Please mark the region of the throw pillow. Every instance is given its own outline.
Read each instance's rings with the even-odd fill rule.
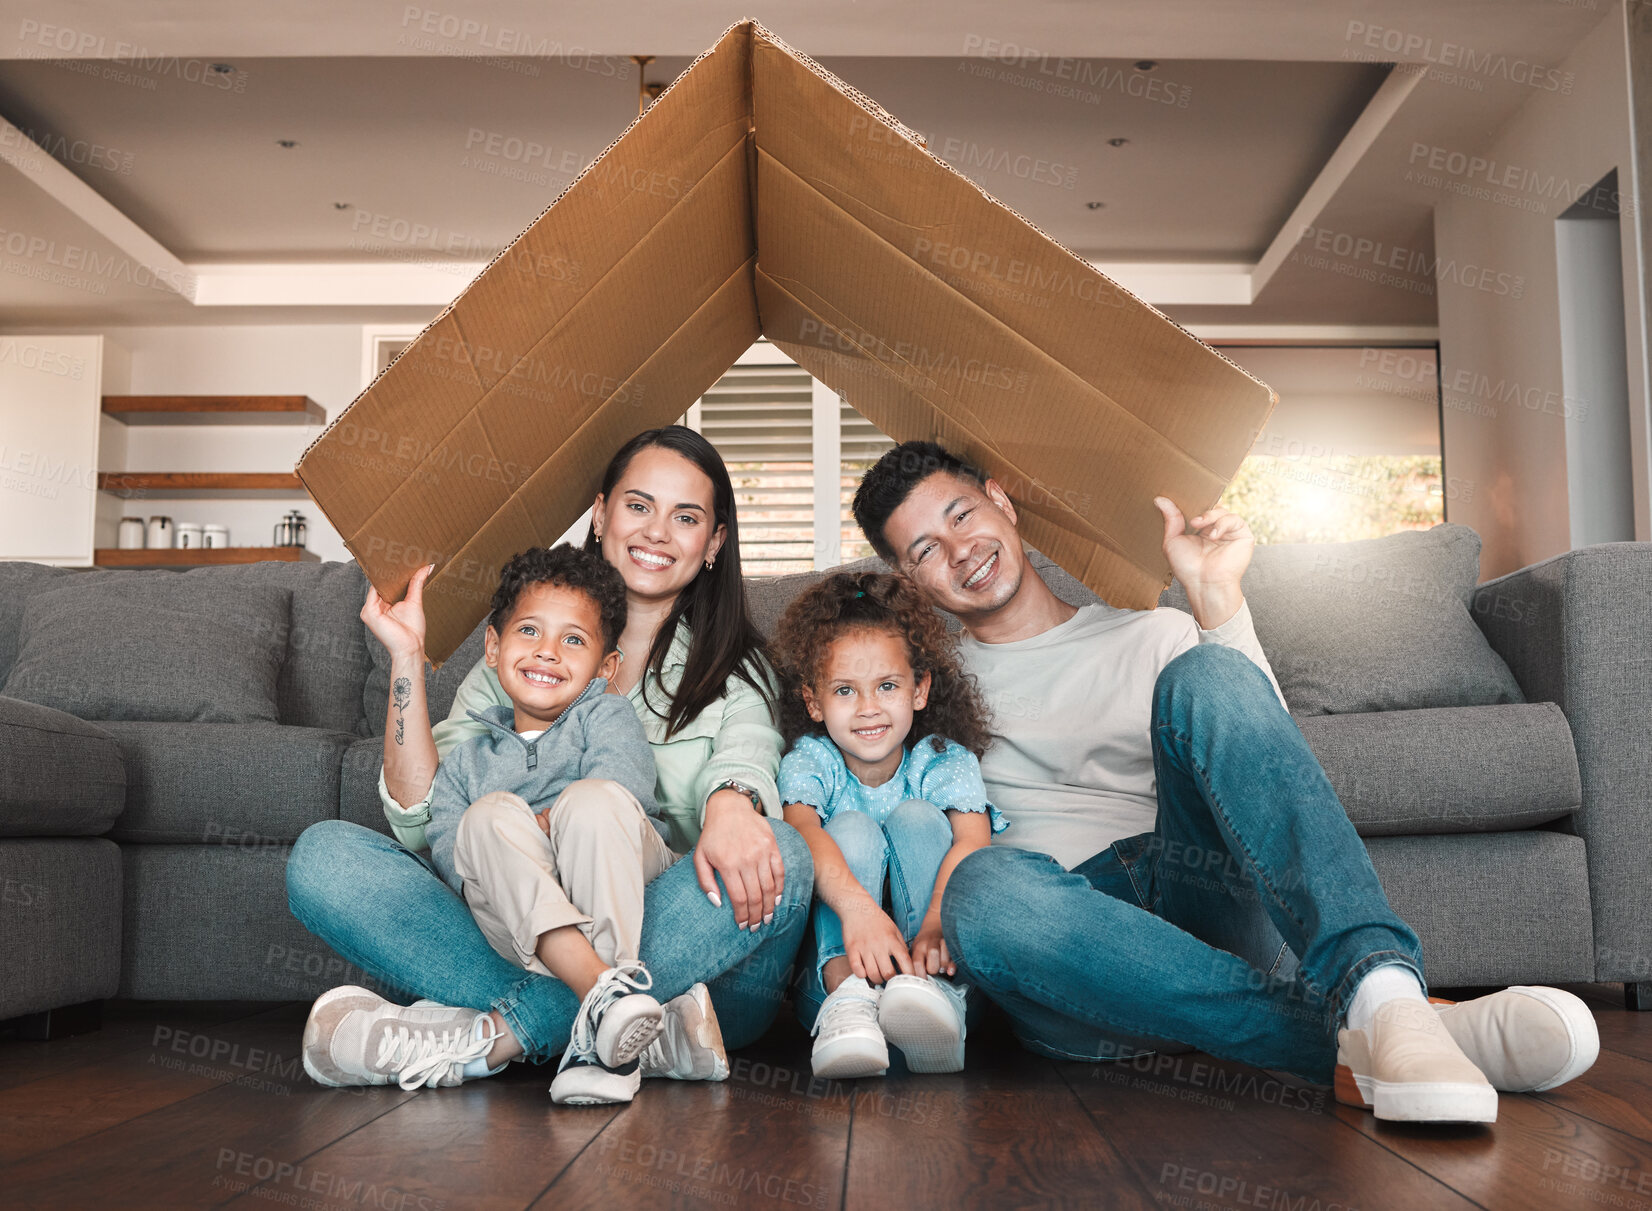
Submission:
[[[1260,545],[1242,583],[1258,636],[1293,714],[1306,715],[1487,705],[1524,701],[1518,682],[1472,619],[1469,607],[1478,578],[1480,538],[1471,528],[1441,524],[1427,531],[1406,531],[1376,539],[1330,544]],[[1171,584],[1160,603],[1188,610],[1187,600],[1178,584]]]
[[[235,584],[189,573],[135,572],[86,584],[70,583],[32,596],[24,610],[18,654],[0,693],[93,720],[242,723],[278,723],[276,688],[285,655],[291,608],[291,589],[271,585]]]

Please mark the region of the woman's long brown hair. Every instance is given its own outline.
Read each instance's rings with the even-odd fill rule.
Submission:
[[[643,701],[648,705],[647,673],[662,676],[664,662],[681,620],[692,632],[683,676],[665,714],[668,740],[722,695],[730,676],[740,676],[774,707],[773,688],[764,674],[760,657],[766,654],[763,637],[750,618],[742,576],[737,517],[732,483],[720,454],[701,434],[677,424],[638,433],[615,454],[605,470],[600,489],[606,502],[634,456],[644,448],[659,447],[673,451],[697,466],[713,484],[713,525],[726,527],[726,537],[711,569],[703,568],[679,594],[652,642],[643,677]],[[582,544],[587,552],[602,553],[593,529]]]

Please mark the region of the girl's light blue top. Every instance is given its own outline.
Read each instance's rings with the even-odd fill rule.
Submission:
[[[841,753],[827,736],[811,735],[802,736],[780,762],[778,786],[781,803],[802,803],[814,807],[824,823],[843,810],[860,811],[881,824],[901,801],[921,798],[944,811],[988,812],[993,834],[1003,831],[1009,824],[997,808],[989,804],[976,756],[958,743],[946,740],[944,750],[937,752],[928,736],[908,750],[894,776],[879,786],[867,787],[848,768]]]

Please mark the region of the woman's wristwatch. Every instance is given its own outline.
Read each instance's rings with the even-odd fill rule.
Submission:
[[[725,789],[732,789],[749,798],[760,815],[764,811],[760,794],[755,790],[733,779],[729,779],[717,786],[712,793]]]

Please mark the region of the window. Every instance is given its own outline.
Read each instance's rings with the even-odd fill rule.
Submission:
[[[733,481],[740,525],[743,569],[748,576],[772,576],[826,568],[871,554],[848,508],[861,474],[894,443],[832,392],[766,342],[759,342],[692,407],[683,421],[705,435],[724,458]]]
[[[1274,388],[1281,400],[1222,497],[1221,504],[1246,518],[1261,543],[1337,542],[1383,536],[1400,530],[1429,528],[1445,519],[1447,502],[1471,497],[1473,484],[1443,478],[1440,432],[1440,400],[1434,347],[1330,348],[1253,346],[1222,349],[1223,353]]]

